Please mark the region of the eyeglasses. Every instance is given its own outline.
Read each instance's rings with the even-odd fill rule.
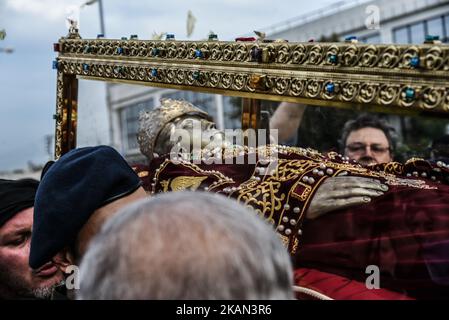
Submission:
[[[354,154],[361,154],[365,152],[367,148],[368,146],[373,154],[383,154],[391,150],[389,149],[391,148],[376,144],[367,145],[359,143],[354,143],[356,144],[351,144],[345,147],[350,152]]]

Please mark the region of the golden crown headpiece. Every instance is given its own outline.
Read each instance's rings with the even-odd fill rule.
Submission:
[[[160,99],[161,105],[158,107],[150,111],[140,112],[139,117],[139,124],[138,141],[141,152],[150,160],[154,158],[154,151],[156,142],[161,132],[166,125],[183,116],[194,116],[211,121],[213,121],[212,117],[208,115],[208,114],[192,104],[184,100],[164,99]]]

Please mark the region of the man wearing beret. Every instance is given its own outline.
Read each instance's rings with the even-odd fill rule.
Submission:
[[[51,297],[52,289],[63,282],[63,273],[51,262],[47,262],[34,271],[29,267],[28,262],[33,221],[33,207],[36,191],[38,187],[38,181],[32,179],[12,180],[8,180],[0,179],[0,299],[26,299],[33,298],[46,299]]]
[[[31,246],[29,263],[33,269],[37,269],[49,262],[58,253],[64,253],[64,259],[55,261],[63,271],[69,264],[78,264],[86,251],[91,240],[100,230],[103,224],[121,208],[130,203],[147,196],[137,175],[117,151],[109,146],[100,146],[75,149],[67,153],[51,165],[47,165],[42,175],[42,179],[36,194],[35,204],[33,233],[31,239]]]

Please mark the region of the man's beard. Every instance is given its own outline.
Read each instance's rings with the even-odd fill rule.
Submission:
[[[63,280],[51,285],[37,288],[31,288],[27,282],[22,278],[14,276],[10,274],[10,270],[4,269],[0,264],[0,299],[49,299],[52,297],[53,289],[56,287],[65,283],[65,281]]]
[[[60,282],[50,286],[43,287],[37,288],[32,290],[32,294],[34,298],[47,300],[51,298],[53,293],[54,288],[65,284],[65,282],[64,280],[60,281]]]
[[[364,166],[373,165],[377,164],[377,162],[374,158],[368,157],[363,157],[359,159],[358,162]]]

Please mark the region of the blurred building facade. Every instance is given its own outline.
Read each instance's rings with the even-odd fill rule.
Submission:
[[[264,30],[270,38],[283,38],[292,41],[303,42],[324,37],[329,39],[336,36],[342,41],[348,36],[357,36],[359,41],[367,43],[398,43],[402,44],[413,43],[419,44],[424,42],[426,35],[439,36],[443,42],[447,42],[449,37],[449,0],[378,0],[360,1],[339,1],[327,8],[276,24]],[[372,23],[372,19],[381,19]]]

